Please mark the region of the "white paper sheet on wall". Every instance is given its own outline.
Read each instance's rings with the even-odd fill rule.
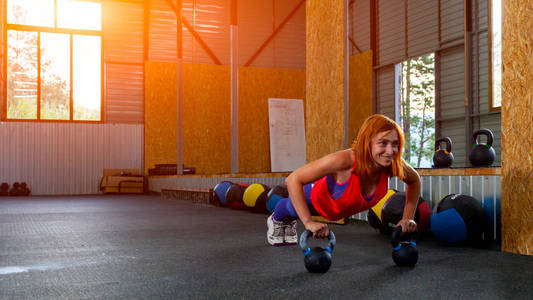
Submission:
[[[268,98],[269,112],[270,146],[271,158],[271,172],[284,172],[293,171],[305,164],[306,160],[306,152],[305,129],[303,103],[303,99],[294,99]]]

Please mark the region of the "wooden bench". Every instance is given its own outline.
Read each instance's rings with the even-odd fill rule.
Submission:
[[[100,182],[100,190],[104,193],[144,193],[144,176],[140,175],[139,170],[135,169],[104,169],[102,178]]]

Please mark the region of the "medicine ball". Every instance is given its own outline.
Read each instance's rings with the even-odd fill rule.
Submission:
[[[266,213],[267,211],[266,205],[267,201],[267,195],[270,190],[268,186],[259,183],[255,183],[248,186],[245,191],[243,195],[243,201],[245,205],[253,212],[260,213]]]
[[[223,181],[214,186],[213,195],[215,202],[216,203],[222,206],[226,206],[227,205],[226,198],[226,193],[230,186],[231,186],[231,182],[229,181]]]
[[[373,229],[377,229],[382,233],[383,228],[383,224],[381,219],[382,217],[382,209],[384,204],[396,191],[392,189],[389,189],[385,196],[375,205],[370,209],[368,210],[367,217],[368,222]]]
[[[288,191],[286,186],[281,185],[277,185],[267,193],[267,208],[268,212],[272,213],[274,210],[277,204],[280,200],[284,198],[288,198]]]
[[[383,232],[387,234],[391,234],[392,230],[401,219],[402,219],[404,210],[406,196],[406,192],[397,192],[390,196],[384,204],[382,210],[381,216],[383,227]],[[430,218],[431,212],[427,203],[423,198],[419,197],[415,214],[414,219],[418,226],[418,232],[423,233],[429,226],[430,222]]]
[[[225,197],[227,204],[228,207],[238,210],[245,209],[245,206],[243,200],[243,196],[245,191],[248,186],[248,184],[244,183],[231,183],[231,185],[228,189],[226,193]]]
[[[431,217],[431,230],[436,237],[442,242],[450,244],[467,244],[473,246],[483,246],[482,238],[485,226],[485,214],[483,208],[478,200],[470,196],[458,194],[450,194],[442,199],[436,207],[435,212]]]

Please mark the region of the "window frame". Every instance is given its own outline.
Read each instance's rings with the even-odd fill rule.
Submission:
[[[43,122],[66,123],[104,123],[104,91],[105,87],[104,56],[104,38],[103,17],[101,19],[101,30],[70,29],[57,27],[57,0],[54,0],[54,27],[50,27],[14,24],[7,23],[7,0],[2,0],[2,15],[3,19],[2,24],[2,55],[2,74],[3,82],[1,119],[2,121],[19,122]],[[7,117],[7,55],[8,47],[7,34],[9,30],[35,32],[38,34],[37,45],[37,118],[33,119],[16,119]],[[68,34],[70,42],[70,84],[69,107],[69,120],[53,119],[41,119],[41,92],[40,51],[40,33],[51,33]],[[74,120],[73,83],[73,35],[96,36],[100,37],[100,120]],[[103,16],[103,2],[99,0],[91,0],[88,2],[94,2],[101,3],[101,16]]]
[[[493,0],[488,0],[488,23],[489,29],[488,27],[489,32],[488,37],[489,47],[488,51],[489,57],[489,111],[492,112],[501,111],[502,103],[497,107],[494,106],[493,97],[494,92],[493,91],[493,49],[493,16],[492,12]]]

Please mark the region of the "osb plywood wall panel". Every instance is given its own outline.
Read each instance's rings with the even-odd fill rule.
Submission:
[[[327,154],[344,148],[344,20],[344,0],[307,0],[306,5],[306,130],[307,161],[315,160]]]
[[[350,147],[356,136],[364,120],[372,114],[372,51],[368,51],[357,55],[350,57],[349,62],[349,129],[348,138]]]
[[[230,112],[230,67],[204,64],[183,64],[183,84],[184,88],[183,95],[184,99],[183,104],[183,161],[185,165],[195,167],[197,174],[208,174],[229,173],[231,169]]]
[[[270,146],[268,108],[268,98],[277,98],[300,99],[304,100],[304,105],[306,96],[305,83],[305,70],[299,70],[239,67],[239,120],[238,124],[239,130],[239,173],[270,172]]]
[[[177,71],[177,63],[146,62],[145,67],[145,147],[144,171],[146,175],[149,168],[153,168],[155,164],[176,163],[177,149],[177,103],[176,99],[177,91],[176,85]]]
[[[533,0],[512,0],[502,2],[502,61],[503,65],[502,80],[502,196],[501,205],[502,233],[502,251],[533,255],[533,150],[533,127],[531,126],[533,118],[533,26]]]
[[[183,64],[183,165],[195,167],[198,174],[209,174],[226,173],[230,171],[230,72],[229,67],[223,66],[192,64]],[[152,168],[157,164],[175,164],[177,160],[176,148],[177,142],[177,101],[176,97],[177,63],[172,63],[147,62],[146,66],[145,137],[145,172],[148,168]]]

